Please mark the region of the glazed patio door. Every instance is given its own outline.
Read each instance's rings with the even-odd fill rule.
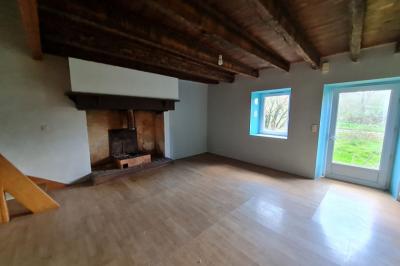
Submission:
[[[359,87],[346,89],[334,92],[332,102],[332,107],[329,132],[329,138],[327,158],[326,177],[338,179],[383,189],[387,187],[393,158],[397,125],[399,98],[398,90],[390,85],[375,85],[377,86]]]

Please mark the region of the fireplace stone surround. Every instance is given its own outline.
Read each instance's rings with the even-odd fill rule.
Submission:
[[[92,176],[98,179],[108,181],[109,177],[113,177],[118,176],[118,168],[122,168],[121,173],[128,170],[123,168],[133,166],[130,172],[137,172],[137,168],[144,169],[152,168],[152,164],[157,167],[172,160],[165,158],[164,145],[164,117],[163,112],[170,110],[174,110],[174,105],[177,100],[158,99],[115,95],[74,92],[68,92],[67,95],[75,104],[77,109],[86,111],[90,155],[92,170]],[[93,180],[93,183],[99,183],[98,180]],[[128,163],[127,159],[132,159]]]

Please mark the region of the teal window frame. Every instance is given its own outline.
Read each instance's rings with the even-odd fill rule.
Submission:
[[[252,136],[269,137],[273,138],[288,139],[288,133],[290,117],[291,88],[280,88],[282,89],[277,89],[257,91],[251,92],[250,123],[250,127],[249,134]],[[288,129],[284,132],[263,131],[262,123],[264,114],[263,116],[264,109],[263,111],[264,101],[265,97],[278,96],[283,95],[289,95],[289,101],[288,112],[289,110],[288,119]]]

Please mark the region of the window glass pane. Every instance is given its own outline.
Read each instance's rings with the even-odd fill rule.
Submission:
[[[277,96],[268,96],[264,98],[264,107],[263,122],[261,126],[261,130],[265,133],[284,135],[286,135],[288,126],[289,104],[289,95],[279,95]]]
[[[364,91],[340,93],[339,98],[333,157],[333,163],[346,164],[367,168],[379,169],[384,139],[386,123],[391,92],[390,90],[380,90],[376,91]]]

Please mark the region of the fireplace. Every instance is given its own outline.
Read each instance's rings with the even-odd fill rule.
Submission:
[[[164,135],[164,112],[170,110],[174,110],[175,100],[136,97],[128,96],[73,92],[68,92],[67,95],[75,104],[78,109],[86,111],[89,144],[90,158],[93,173],[97,171],[114,170],[119,169],[132,168],[158,162],[169,158],[165,158]]]
[[[137,138],[136,129],[109,129],[108,132],[109,145],[110,157],[115,158],[125,158],[130,156],[134,156],[138,154]]]
[[[152,111],[139,111],[127,110],[123,111],[113,110],[86,110],[90,154],[92,167],[92,170],[100,170],[121,169],[144,165],[150,163],[154,160],[164,157],[164,134],[163,113]]]
[[[142,153],[138,150],[136,129],[110,129],[108,132],[110,157],[116,166],[120,169],[122,169],[136,166],[140,166],[146,164],[151,163],[151,154]]]

